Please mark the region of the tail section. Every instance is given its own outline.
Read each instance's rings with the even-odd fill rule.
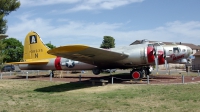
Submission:
[[[23,60],[26,61],[35,61],[43,59],[54,58],[56,58],[56,56],[48,54],[47,52],[49,49],[42,41],[39,35],[35,32],[32,31],[28,33],[25,39],[24,44],[24,51]]]

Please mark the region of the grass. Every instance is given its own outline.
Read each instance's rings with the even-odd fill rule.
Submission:
[[[35,112],[33,111],[42,112],[53,112],[55,111],[60,112],[64,112],[68,111],[72,112],[81,111],[93,111],[97,112],[102,111],[146,111],[150,112],[159,111],[182,111],[199,111],[200,97],[199,91],[200,89],[200,84],[189,84],[167,85],[115,85],[99,86],[93,87],[79,83],[49,82],[51,81],[36,81],[14,80],[0,80],[0,112],[6,112],[19,111],[24,112],[28,111]]]

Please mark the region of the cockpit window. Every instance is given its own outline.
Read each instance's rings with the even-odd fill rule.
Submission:
[[[154,46],[160,46],[160,44],[158,43],[154,43]]]
[[[174,54],[175,53],[179,53],[180,49],[181,48],[175,47],[173,49]]]
[[[183,49],[182,52],[186,52],[186,49]]]
[[[148,44],[148,47],[153,46],[153,44]]]
[[[164,43],[160,42],[159,44],[162,45],[166,45]]]
[[[145,39],[141,40],[141,42],[142,44],[147,43],[149,43],[149,41],[150,40]]]

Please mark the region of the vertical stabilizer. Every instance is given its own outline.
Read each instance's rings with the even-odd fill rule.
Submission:
[[[24,61],[38,60],[51,58],[55,58],[56,56],[51,55],[46,52],[50,49],[42,42],[42,41],[39,35],[35,32],[32,31],[28,33],[25,39],[24,44],[24,53],[23,57]]]

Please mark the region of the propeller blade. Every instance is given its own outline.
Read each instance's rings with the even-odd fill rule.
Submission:
[[[155,59],[156,69],[157,75],[158,73],[158,56],[155,56]]]
[[[156,71],[158,75],[158,55],[157,46],[154,46],[154,51],[155,63]]]

